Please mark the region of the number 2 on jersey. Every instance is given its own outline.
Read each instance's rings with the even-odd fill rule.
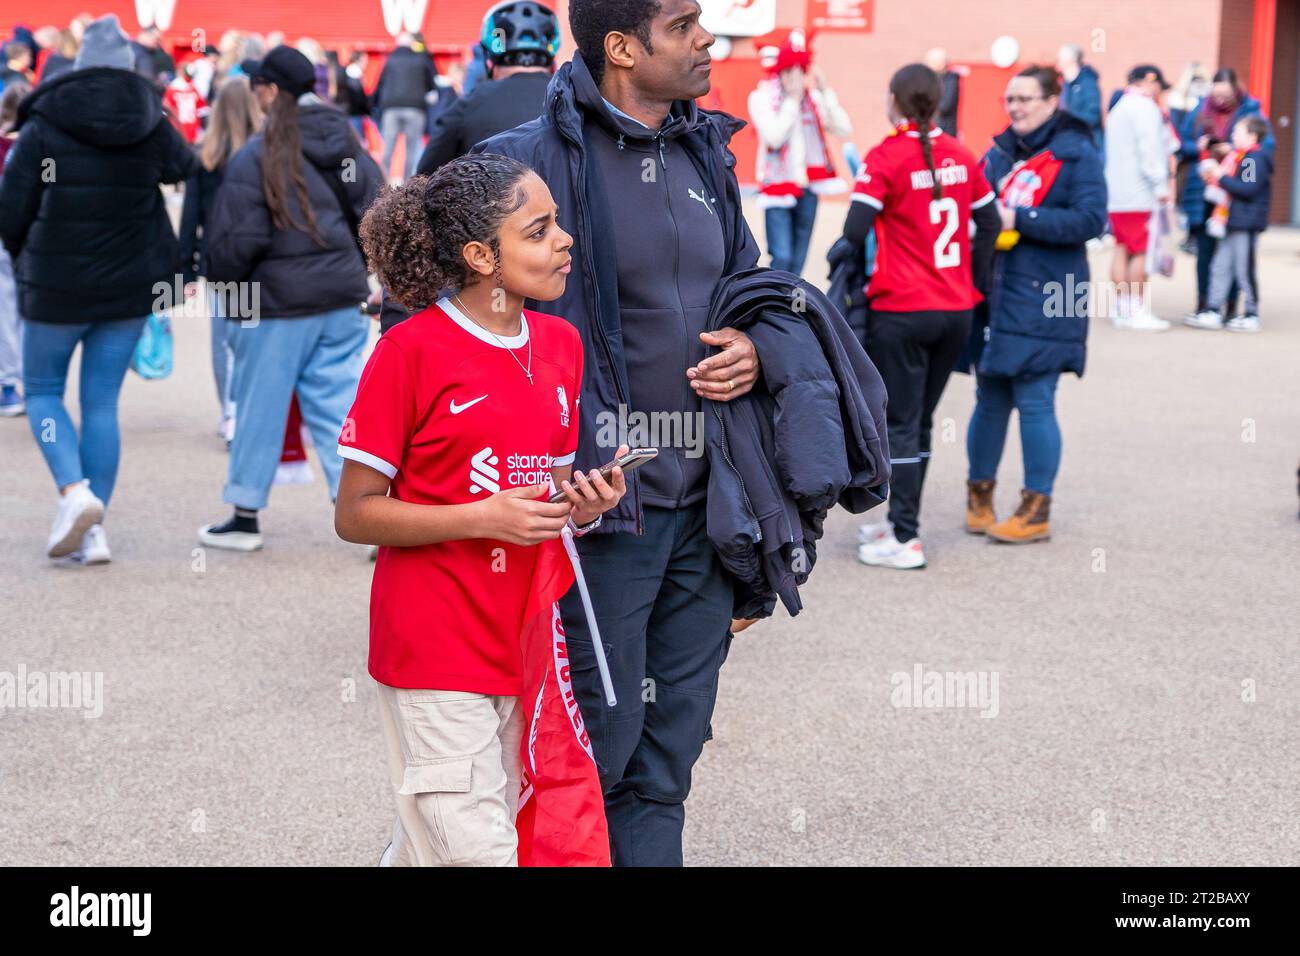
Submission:
[[[930,222],[936,226],[946,216],[946,223],[934,245],[935,263],[937,269],[944,269],[959,266],[961,262],[960,244],[952,240],[959,227],[959,209],[956,199],[949,197],[942,197],[931,202],[929,206]]]

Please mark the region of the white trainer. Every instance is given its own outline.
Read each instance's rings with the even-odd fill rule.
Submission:
[[[1132,314],[1117,327],[1124,330],[1140,332],[1161,332],[1166,331],[1171,327],[1169,322],[1144,311],[1139,311]]]
[[[1244,333],[1257,333],[1263,330],[1258,316],[1249,314],[1231,319],[1225,324],[1225,328],[1231,332]]]
[[[52,558],[64,557],[73,553],[78,547],[89,528],[102,522],[105,504],[90,491],[88,480],[83,480],[60,498],[58,510],[47,544],[47,555]]]
[[[229,522],[224,525],[206,525],[199,529],[198,536],[201,544],[219,549],[242,552],[251,552],[261,550],[263,546],[263,538],[260,532],[249,532],[236,530],[230,527]]]
[[[80,547],[72,556],[79,563],[86,566],[107,564],[111,562],[111,554],[102,524],[95,524],[88,529],[82,539]]]
[[[888,534],[873,543],[860,545],[858,551],[858,561],[870,566],[883,567],[906,570],[926,568],[927,562],[919,538],[915,538],[905,544],[899,543],[891,529]]]
[[[1224,329],[1224,323],[1221,313],[1213,310],[1206,310],[1201,312],[1187,315],[1183,320],[1184,325],[1193,328],[1216,331]]]
[[[887,518],[878,521],[864,524],[859,527],[857,535],[858,543],[864,545],[876,542],[892,532],[892,526]]]

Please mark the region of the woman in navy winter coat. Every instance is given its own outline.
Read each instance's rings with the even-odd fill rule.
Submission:
[[[1005,102],[1011,124],[994,141],[984,160],[986,177],[998,192],[1003,230],[984,309],[977,316],[969,353],[977,376],[977,403],[966,437],[970,462],[967,529],[1011,544],[1046,539],[1051,495],[1061,456],[1061,438],[1055,412],[1055,387],[1062,371],[1083,374],[1086,350],[1089,274],[1085,242],[1103,232],[1107,219],[1107,195],[1102,164],[1087,125],[1059,107],[1060,80],[1054,69],[1029,67],[1008,82]],[[1012,408],[1019,412],[1025,475],[1021,504],[1013,516],[999,523],[993,512],[994,485]]]

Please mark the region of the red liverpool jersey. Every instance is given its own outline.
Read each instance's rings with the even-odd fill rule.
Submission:
[[[378,343],[360,380],[357,396],[340,438],[339,455],[379,471],[391,478],[391,497],[425,505],[453,505],[482,500],[501,490],[547,483],[552,468],[572,463],[578,440],[578,407],[583,353],[578,332],[561,318],[525,311],[520,335],[511,338],[492,336],[445,299],[389,330]],[[521,694],[520,628],[534,571],[536,549],[485,539],[468,539],[408,548],[381,547],[371,589],[369,673],[378,681],[396,687],[513,695]],[[530,384],[521,366],[530,364],[534,382]]]
[[[865,202],[879,211],[875,221],[877,241],[876,265],[867,290],[873,309],[880,311],[952,311],[970,309],[980,300],[972,281],[970,254],[970,211],[993,201],[995,196],[973,154],[952,137],[933,127],[929,132],[935,175],[928,169],[915,126],[906,123],[868,153],[855,182],[852,201]],[[936,200],[932,192],[936,175],[942,188],[942,196]]]

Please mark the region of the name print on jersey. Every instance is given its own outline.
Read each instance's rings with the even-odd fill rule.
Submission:
[[[968,182],[968,168],[964,165],[945,165],[936,169],[937,178],[941,186],[951,186]],[[911,172],[911,186],[913,190],[929,190],[933,188],[935,178],[927,168]]]

